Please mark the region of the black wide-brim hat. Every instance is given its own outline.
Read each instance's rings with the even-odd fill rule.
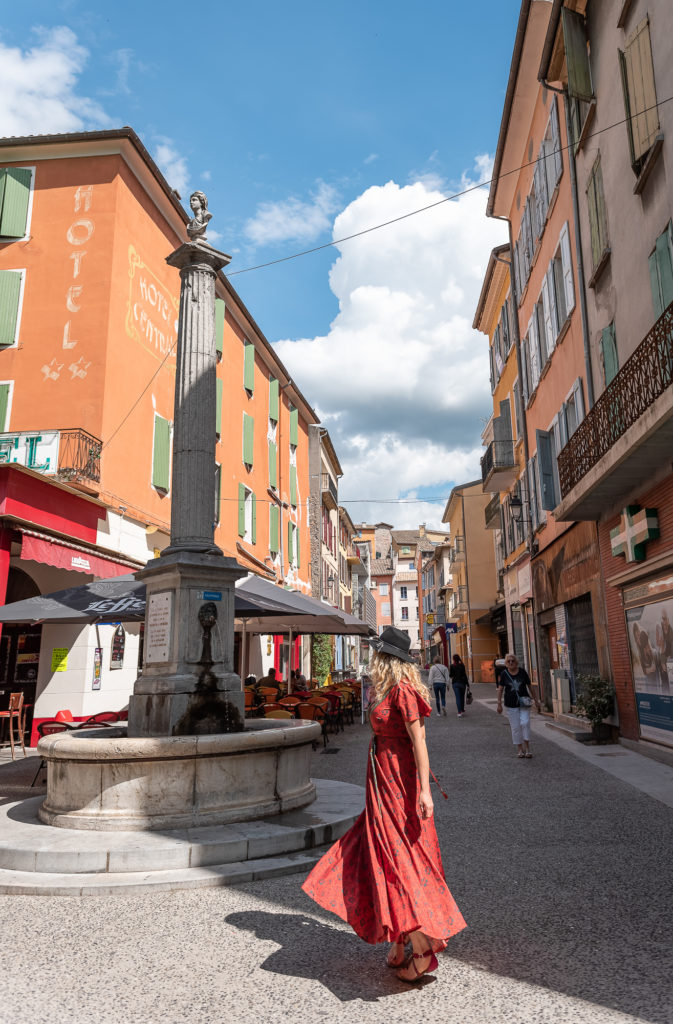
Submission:
[[[409,653],[411,642],[409,635],[404,631],[391,626],[388,626],[384,628],[379,636],[375,638],[370,638],[369,645],[378,652],[387,654],[406,662],[412,663],[416,660]]]

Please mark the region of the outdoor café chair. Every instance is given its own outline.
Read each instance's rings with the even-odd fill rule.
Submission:
[[[340,727],[342,732],[344,728],[343,713],[342,715],[343,703],[342,698],[336,689],[328,689],[324,691],[324,696],[329,703],[329,714],[330,724],[334,727],[337,733]]]
[[[329,701],[326,695],[316,696],[311,695],[307,702],[313,704],[321,709],[324,715],[327,724],[331,725],[335,732],[336,712],[333,712]]]
[[[262,705],[262,714],[266,717],[268,711],[273,710],[287,710],[278,702],[267,702]]]
[[[354,724],[354,703],[352,691],[346,688],[339,688],[338,692],[342,697],[344,710],[349,719],[350,724]]]
[[[257,693],[261,696],[268,698],[272,698],[273,700],[277,700],[279,693],[279,687],[262,686],[257,689]]]
[[[23,722],[23,701],[24,697],[23,692],[10,693],[8,709],[0,711],[0,721],[2,728],[3,736],[4,732],[5,721],[8,723],[9,731],[9,742],[11,749],[11,756],[13,761],[15,756],[15,730],[20,742],[25,758],[26,754],[24,741]]]
[[[293,715],[291,711],[283,708],[275,708],[265,712],[265,718],[270,719],[292,719]]]
[[[292,707],[297,704],[301,702],[301,698],[297,696],[293,695],[289,695],[279,699],[279,703],[284,706],[288,707]]]
[[[295,711],[295,716],[300,719],[316,721],[321,725],[324,748],[327,744],[326,717],[322,709],[313,703],[303,702],[296,706]]]
[[[253,690],[246,688],[244,692],[245,706],[245,713],[247,717],[251,717],[253,712],[255,709],[255,695]]]
[[[110,726],[119,722],[119,714],[115,712],[99,712],[89,717],[86,721],[77,724],[77,729],[88,728],[97,725]]]
[[[37,731],[40,738],[44,736],[56,734],[62,732],[71,731],[65,722],[51,720],[40,722],[37,726]],[[40,763],[31,784],[31,789],[35,784],[40,772],[46,765],[46,760],[41,758]]]

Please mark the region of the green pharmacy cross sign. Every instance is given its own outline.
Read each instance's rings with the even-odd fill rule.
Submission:
[[[619,526],[610,531],[611,547],[613,556],[626,555],[626,562],[637,562],[642,561],[646,558],[645,548],[647,543],[659,537],[659,527],[656,509],[640,509],[636,504],[624,508],[620,520]]]

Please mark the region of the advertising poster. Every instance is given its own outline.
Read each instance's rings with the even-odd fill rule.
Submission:
[[[92,681],[92,690],[101,690],[102,661],[103,657],[103,648],[97,647],[94,652],[93,676]]]
[[[110,666],[110,670],[121,669],[123,666],[125,646],[125,632],[122,625],[118,624],[113,635],[112,644]]]
[[[627,610],[626,616],[631,662],[635,687],[636,702],[642,737],[673,745],[673,597]]]
[[[67,670],[68,648],[52,648],[51,669],[52,672],[61,672]]]

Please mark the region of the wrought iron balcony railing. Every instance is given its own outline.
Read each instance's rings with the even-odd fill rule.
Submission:
[[[513,472],[516,468],[513,439],[492,440],[481,459],[482,481],[485,485],[494,473],[503,472]]]
[[[0,433],[0,464],[15,463],[45,474],[56,476],[64,480],[75,481],[79,480],[95,483],[100,482],[100,463],[102,442],[82,429],[66,429],[62,430],[38,430],[13,433]]]
[[[572,490],[626,432],[673,383],[673,302],[667,308],[610,383],[558,455],[558,466],[561,495],[564,499]]]
[[[484,514],[485,520],[485,529],[500,529],[501,525],[500,506],[500,495],[497,491],[489,501],[486,506]]]
[[[449,558],[451,566],[465,560],[465,539],[463,535],[458,535],[454,538],[454,542],[450,550]]]
[[[326,504],[335,509],[338,505],[338,489],[336,483],[328,473],[321,473],[321,488],[323,499],[326,499]]]

